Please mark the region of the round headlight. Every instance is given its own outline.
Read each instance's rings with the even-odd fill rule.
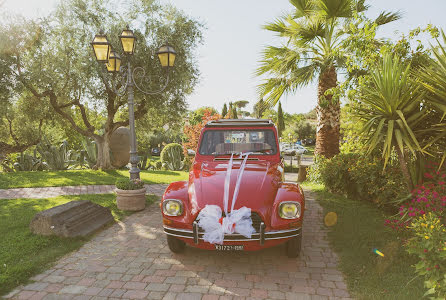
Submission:
[[[299,202],[282,202],[279,206],[279,216],[284,219],[296,219],[300,217],[301,213],[301,206]]]
[[[163,213],[168,216],[178,216],[182,214],[183,210],[183,206],[181,201],[179,200],[171,199],[167,199],[163,201]]]

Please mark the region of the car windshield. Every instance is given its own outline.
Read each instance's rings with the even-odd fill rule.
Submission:
[[[235,153],[242,153],[251,152],[262,155],[274,155],[277,151],[277,145],[275,135],[273,130],[209,130],[205,131],[200,144],[199,153],[202,155],[219,155]]]

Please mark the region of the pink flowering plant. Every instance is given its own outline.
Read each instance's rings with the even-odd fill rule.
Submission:
[[[407,226],[410,225],[413,220],[430,212],[438,217],[443,224],[445,224],[446,202],[446,174],[436,171],[431,171],[424,174],[426,180],[424,184],[416,187],[412,194],[411,200],[403,204],[399,208],[399,212],[398,217],[392,220],[386,220],[386,225],[398,230],[403,229],[407,229]]]
[[[427,290],[424,296],[428,296],[432,299],[445,299],[446,295],[446,229],[436,214],[429,212],[413,219],[409,228],[415,235],[407,241],[407,251],[411,254],[417,255],[421,260],[415,265],[416,273],[424,277],[424,283]]]

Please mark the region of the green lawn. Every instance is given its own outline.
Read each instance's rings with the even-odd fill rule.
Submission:
[[[336,212],[338,216],[338,223],[329,230],[328,237],[333,248],[340,258],[340,269],[346,276],[347,284],[352,296],[356,299],[421,299],[424,293],[423,282],[419,277],[415,279],[414,269],[410,266],[417,262],[414,258],[408,255],[402,245],[402,238],[389,228],[384,226],[384,221],[388,216],[372,204],[358,200],[352,200],[326,192],[321,185],[315,185],[303,184],[308,188],[312,188],[318,201],[324,209],[324,214],[331,211]],[[379,250],[386,256],[380,257],[372,252],[373,247]]]
[[[24,172],[0,173],[0,189],[27,187],[71,186],[86,185],[115,184],[116,179],[119,177],[128,177],[129,175],[128,170],[97,171],[99,170],[71,170],[67,171],[46,171]],[[141,171],[141,179],[149,184],[158,183],[170,183],[174,181],[187,180],[188,176],[188,172],[178,171]]]
[[[69,252],[77,249],[85,243],[91,237],[79,238],[65,238],[42,236],[35,235],[30,232],[29,227],[30,221],[37,212],[74,200],[88,200],[106,207],[110,208],[115,219],[118,220],[131,213],[118,210],[116,206],[116,195],[106,194],[100,194],[98,195],[60,196],[60,197],[44,199],[26,199],[0,200],[0,295],[3,295],[17,286],[28,281],[30,277],[39,273],[48,268],[50,264]],[[153,202],[158,198],[153,195],[148,195],[147,200],[148,204]]]

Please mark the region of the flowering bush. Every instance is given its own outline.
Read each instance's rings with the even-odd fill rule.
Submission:
[[[413,219],[411,225],[407,227],[414,233],[414,237],[410,238],[407,243],[407,251],[418,256],[420,260],[415,266],[416,272],[425,278],[424,286],[428,289],[425,295],[430,295],[432,299],[445,299],[446,295],[446,231],[445,227],[440,221],[437,214],[430,212]]]
[[[446,210],[446,186],[445,182],[446,178],[446,174],[436,171],[432,171],[424,174],[426,182],[422,185],[417,186],[412,193],[412,198],[407,202],[402,204],[399,209],[399,216],[393,220],[386,220],[386,224],[395,229],[407,229],[407,227],[413,220],[430,212],[437,216],[444,225],[446,222],[445,214]]]

